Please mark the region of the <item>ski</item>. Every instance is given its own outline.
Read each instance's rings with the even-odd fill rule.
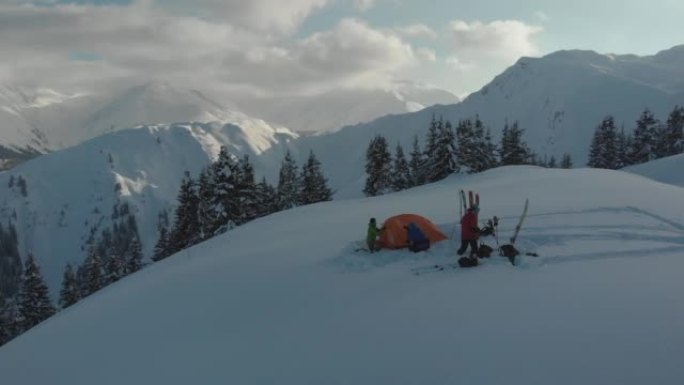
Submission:
[[[469,197],[468,203],[469,201],[469,207],[472,208],[474,203],[473,191],[469,191],[468,194],[468,199]]]
[[[513,246],[518,235],[522,225],[526,217],[528,209],[529,203],[529,199],[526,199],[524,207],[523,212],[519,220],[517,225],[516,225],[514,233],[510,240],[510,244]]]
[[[464,215],[467,210],[467,204],[465,192],[464,190],[460,190],[461,198],[463,206],[463,213]]]

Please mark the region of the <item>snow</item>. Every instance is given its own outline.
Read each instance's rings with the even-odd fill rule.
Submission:
[[[554,170],[531,167],[505,167],[473,176],[455,176],[439,183],[381,197],[328,202],[281,212],[258,220],[166,259],[105,289],[0,348],[0,370],[6,383],[51,383],[90,384],[155,383],[178,384],[196,383],[417,384],[465,383],[470,384],[679,384],[684,374],[680,358],[684,352],[684,309],[683,284],[684,216],[682,188],[655,182],[626,172],[588,169]],[[457,189],[476,190],[482,198],[481,220],[496,215],[501,216],[500,242],[510,237],[526,197],[530,199],[529,215],[519,236],[519,247],[538,252],[542,257],[524,257],[519,266],[512,266],[503,258],[493,257],[478,267],[414,276],[409,269],[454,260],[455,240],[436,244],[429,252],[387,251],[372,255],[352,252],[354,242],[363,238],[369,215],[381,219],[408,211],[426,216],[451,235],[458,217]]]
[[[684,187],[684,175],[680,172],[676,172],[684,167],[684,154],[681,154],[656,160],[639,165],[627,167],[625,171],[631,172],[651,179],[665,183]]]

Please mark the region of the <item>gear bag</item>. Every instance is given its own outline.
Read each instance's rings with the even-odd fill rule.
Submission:
[[[461,257],[458,261],[459,266],[463,268],[472,267],[474,267],[478,265],[478,260],[475,258],[465,257]]]

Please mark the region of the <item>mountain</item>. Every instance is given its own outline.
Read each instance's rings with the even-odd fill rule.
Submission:
[[[131,213],[135,217],[145,253],[148,257],[157,239],[158,214],[163,210],[170,210],[175,206],[177,194],[184,172],[188,171],[194,177],[217,156],[222,144],[236,155],[249,155],[259,178],[263,175],[274,179],[289,143],[298,136],[284,128],[272,127],[260,120],[242,121],[243,126],[227,123],[192,123],[165,125],[149,125],[107,134],[66,150],[54,152],[38,157],[0,174],[0,223],[11,221],[17,226],[20,253],[24,256],[32,251],[41,266],[53,295],[57,294],[64,265],[68,262],[79,265],[85,257],[85,245],[91,236],[98,236],[105,229],[112,229],[121,212]],[[268,152],[275,157],[258,156],[265,151],[275,148],[280,150]]]
[[[344,384],[613,384],[679,384],[684,376],[681,358],[684,353],[682,290],[683,190],[622,172],[590,169],[556,170],[531,167],[507,167],[472,176],[455,176],[439,183],[377,198],[329,202],[285,211],[258,220],[159,262],[102,290],[0,348],[0,371],[6,384],[119,384],[155,383],[318,384],[334,382]],[[542,257],[523,257],[519,266],[511,266],[505,258],[494,256],[475,268],[450,270],[415,277],[410,269],[454,261],[455,240],[434,244],[429,252],[415,254],[404,250],[386,251],[371,255],[353,252],[356,240],[362,240],[369,215],[381,220],[396,213],[413,212],[427,216],[447,234],[452,233],[458,221],[454,193],[462,188],[478,191],[482,199],[480,218],[501,217],[499,242],[511,236],[526,197],[530,199],[529,213],[516,245],[523,250],[537,251]]]
[[[370,122],[346,127],[334,133],[300,140],[301,146],[316,148],[323,164],[341,162],[349,165],[346,171],[336,177],[336,186],[360,186],[365,158],[365,151],[371,139],[378,134],[386,137],[393,148],[399,142],[406,149],[410,147],[414,134],[423,140],[432,117],[441,117],[454,123],[461,119],[480,117],[491,130],[494,139],[498,140],[505,123],[518,121],[525,131],[524,138],[533,150],[542,155],[559,157],[568,152],[576,165],[586,164],[589,147],[594,130],[604,117],[610,114],[614,116],[617,125],[630,131],[644,108],[649,108],[663,121],[675,105],[684,105],[684,46],[679,46],[653,56],[639,57],[632,55],[604,55],[589,51],[562,51],[539,58],[523,58],[481,89],[458,104],[432,106],[417,112],[386,116]],[[346,195],[344,188],[340,193]]]
[[[359,90],[341,89],[314,95],[271,98],[251,98],[240,102],[240,109],[254,116],[259,116],[265,119],[290,128],[301,133],[313,133],[317,134],[335,131],[347,125],[368,122],[385,115],[419,111],[424,108],[438,104],[454,104],[459,101],[458,97],[446,91],[408,83],[402,83],[389,90]]]
[[[456,97],[447,92],[408,84],[403,84],[390,91],[336,91],[317,96],[284,98],[254,98],[235,94],[219,96],[215,93],[188,88],[161,81],[153,81],[140,85],[115,87],[111,89],[83,92],[61,92],[50,89],[35,89],[17,86],[0,86],[0,118],[4,123],[0,130],[0,159],[24,160],[31,156],[70,147],[109,132],[145,124],[169,124],[179,122],[232,122],[242,126],[254,116],[281,126],[294,127],[299,131],[325,131],[348,124],[369,121],[387,113],[413,111],[432,104],[457,102]]]

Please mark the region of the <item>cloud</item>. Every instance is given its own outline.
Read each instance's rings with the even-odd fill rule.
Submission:
[[[22,6],[0,5],[0,48],[4,55],[0,67],[0,83],[22,83],[30,85],[75,88],[79,89],[138,82],[154,79],[184,82],[196,87],[222,87],[264,94],[297,93],[349,85],[379,86],[391,80],[395,73],[429,56],[422,52],[418,54],[396,33],[374,28],[358,19],[344,19],[331,29],[297,39],[287,35],[292,24],[300,22],[302,16],[325,1],[293,1],[301,6],[299,16],[290,18],[289,23],[273,25],[267,22],[254,27],[243,20],[236,23],[179,14],[177,9],[172,12],[151,2],[136,2],[130,5],[95,6],[91,5]],[[238,6],[236,10],[248,15],[258,9]]]
[[[354,0],[353,3],[355,8],[360,11],[364,12],[370,9],[375,6],[375,0]]]
[[[534,35],[542,31],[541,27],[528,25],[520,21],[512,20],[495,21],[486,24],[478,21],[468,23],[460,20],[454,20],[449,25],[449,31],[453,49],[459,56],[468,60],[476,60],[485,58],[491,58],[506,61],[511,63],[522,56],[538,55],[540,51],[533,39]]]
[[[437,55],[435,51],[432,49],[423,47],[421,48],[416,49],[416,57],[425,62],[433,62],[437,61]]]
[[[549,15],[542,11],[536,11],[535,13],[535,17],[537,17],[540,21],[545,22],[549,22],[551,19]]]
[[[155,0],[154,3],[165,8],[172,9],[183,14],[196,14],[206,19],[219,21],[243,28],[280,33],[293,33],[301,23],[317,10],[327,5],[331,0],[289,0],[285,1],[263,0]]]
[[[413,38],[418,37],[433,39],[437,39],[438,35],[436,31],[424,24],[417,23],[401,27],[395,29],[399,34],[405,37],[409,37]]]

